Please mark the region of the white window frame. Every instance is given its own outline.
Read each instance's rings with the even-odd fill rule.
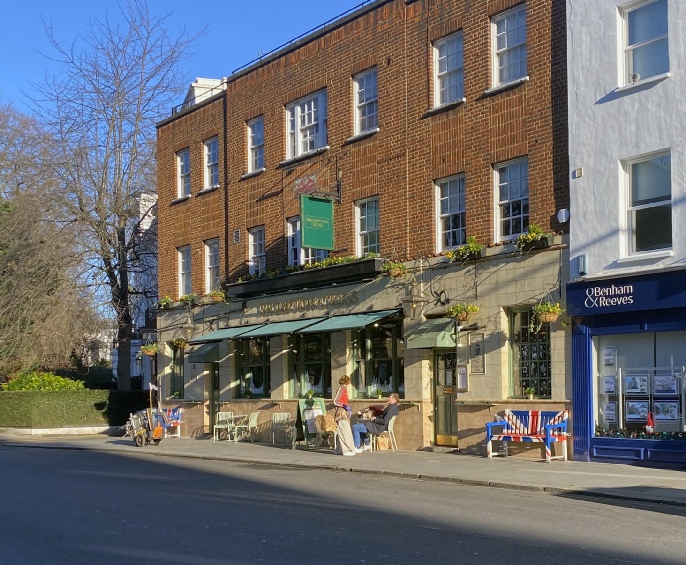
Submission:
[[[454,249],[464,244],[466,237],[466,207],[465,184],[465,175],[461,174],[438,180],[435,184],[436,228],[437,253],[451,249]],[[446,228],[446,222],[453,223],[454,216],[459,226]],[[457,188],[457,194],[445,193],[452,188]]]
[[[326,90],[324,89],[287,105],[286,110],[287,154],[289,159],[305,155],[326,147],[327,141],[327,109]]]
[[[178,288],[179,296],[190,294],[192,291],[192,274],[191,251],[191,247],[188,245],[177,248]]]
[[[300,215],[287,219],[288,247],[288,266],[293,266],[310,265],[323,260],[328,257],[328,251],[326,250],[311,248],[305,248],[301,247],[301,230]]]
[[[259,226],[249,230],[249,256],[248,260],[249,268],[249,273],[252,275],[263,275],[266,271],[265,235],[265,226]]]
[[[254,172],[264,169],[264,117],[260,116],[251,120],[247,123],[248,131],[248,172]]]
[[[190,160],[190,149],[186,148],[177,153],[177,194],[178,198],[183,198],[191,195],[191,175]]]
[[[205,141],[204,146],[205,175],[204,182],[204,188],[206,189],[219,187],[219,162],[218,137],[216,136]]]
[[[357,254],[358,257],[363,257],[368,253],[380,253],[380,243],[379,238],[380,224],[379,197],[373,197],[356,202],[355,209],[356,242]],[[371,215],[367,212],[371,202],[375,203],[375,220],[370,223],[367,218]],[[376,234],[376,244],[370,244],[368,239],[371,234]]]
[[[493,58],[492,63],[492,83],[494,87],[513,83],[525,78],[527,74],[527,45],[526,36],[527,32],[526,11],[526,5],[524,4],[492,17],[491,21],[492,53]],[[520,69],[518,74],[511,74],[509,70],[501,79],[501,68],[509,68],[514,62],[508,61],[515,54],[519,57]],[[523,26],[524,39],[522,42],[521,31]],[[508,36],[508,28],[510,33],[517,37]]]
[[[494,177],[495,227],[496,241],[506,242],[511,240],[523,232],[529,224],[529,198],[528,181],[529,177],[528,172],[528,158],[525,157],[501,163],[494,165]],[[505,234],[502,228],[503,216],[501,212],[501,207],[516,201],[519,201],[520,211],[518,214],[508,214],[510,226],[510,234]],[[508,178],[507,183],[503,179],[503,171],[506,169],[513,172],[516,165],[521,173],[521,164],[526,164],[525,192],[525,196],[522,195],[521,176],[517,177],[514,182]],[[512,227],[514,218],[521,218],[520,224],[521,230],[515,231]],[[507,199],[501,199],[501,186],[507,185],[508,195]],[[516,198],[512,198],[515,187],[509,188],[516,180],[520,183],[515,193]]]
[[[378,81],[377,68],[375,67],[354,76],[355,127],[355,134],[357,135],[378,129]]]
[[[215,238],[205,241],[205,293],[220,289],[220,249],[219,238]]]
[[[458,101],[464,100],[464,52],[463,35],[461,31],[438,40],[433,43],[434,65],[434,107],[438,107]],[[453,97],[449,96],[452,80],[457,82],[457,91]],[[445,91],[446,95],[442,100],[442,95]]]
[[[620,10],[620,14],[622,29],[622,71],[623,79],[620,84],[626,85],[630,85],[639,81],[662,76],[668,75],[670,66],[669,63],[669,38],[668,36],[669,18],[668,11],[665,23],[666,32],[658,35],[632,45],[629,44],[629,20],[632,14],[641,9],[651,4],[658,2],[663,2],[668,9],[667,4],[668,0],[646,0],[648,1],[634,2]],[[667,64],[666,69],[662,69],[653,74],[645,76],[635,72],[633,61],[635,51],[663,41],[667,42]]]
[[[671,162],[671,151],[661,151],[622,161],[623,184],[625,219],[622,226],[624,234],[626,252],[628,256],[641,257],[650,254],[670,252],[674,244],[673,215],[673,203],[672,196],[673,188]],[[664,158],[669,158],[670,180],[670,191],[669,196],[657,201],[634,206],[632,194],[634,185],[633,170],[634,165]],[[670,216],[672,220],[669,245],[652,249],[637,249],[636,240],[636,226],[635,213],[659,207],[669,204],[671,212]],[[654,221],[649,223],[654,226]]]

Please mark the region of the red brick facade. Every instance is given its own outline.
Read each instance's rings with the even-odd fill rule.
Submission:
[[[267,269],[286,266],[286,219],[299,214],[299,204],[293,193],[293,180],[316,172],[320,191],[335,191],[337,172],[341,177],[342,201],[335,205],[335,247],[341,255],[355,254],[355,201],[372,196],[379,196],[381,256],[405,259],[436,254],[435,180],[459,173],[465,174],[467,233],[485,243],[494,244],[494,164],[520,157],[528,157],[530,221],[557,232],[567,230],[555,220],[558,209],[568,207],[567,118],[565,3],[558,0],[498,0],[474,2],[467,0],[380,0],[227,79],[226,92],[189,108],[158,125],[159,257],[159,294],[178,297],[177,246],[191,245],[193,292],[203,293],[203,240],[220,238],[222,276],[230,281],[247,272],[249,228],[265,225]],[[494,93],[486,93],[492,86],[491,16],[524,3],[526,7],[528,81]],[[329,150],[289,169],[279,165],[286,157],[286,106],[295,100],[326,88]],[[464,104],[433,112],[433,42],[460,29],[464,36]],[[378,132],[363,139],[348,141],[354,134],[353,74],[376,66],[378,79]],[[261,114],[264,118],[265,172],[242,180],[247,170],[247,121]],[[203,187],[203,141],[215,135],[219,138],[219,189],[199,194]],[[176,201],[176,152],[187,147],[191,153],[191,198]],[[240,230],[240,243],[233,243],[233,231]]]

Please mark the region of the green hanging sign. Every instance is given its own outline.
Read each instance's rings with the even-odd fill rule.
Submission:
[[[310,248],[334,251],[334,215],[333,200],[307,195],[301,195],[301,246],[304,248]]]

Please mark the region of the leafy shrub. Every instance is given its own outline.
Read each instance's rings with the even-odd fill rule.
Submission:
[[[77,381],[55,375],[55,374],[47,372],[34,371],[19,375],[3,386],[3,390],[11,391],[44,390],[54,391],[59,390],[78,390],[84,388],[84,381]]]

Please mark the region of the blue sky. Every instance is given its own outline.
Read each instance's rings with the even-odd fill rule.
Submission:
[[[364,0],[222,0],[206,3],[183,0],[147,0],[150,11],[155,14],[174,13],[169,22],[172,33],[176,25],[185,25],[193,34],[207,25],[207,31],[196,43],[193,56],[183,64],[182,71],[189,85],[196,77],[217,78],[230,75],[232,71],[257,57],[260,50],[265,53],[360,4]],[[0,102],[9,102],[22,111],[29,111],[22,102],[20,89],[29,90],[29,82],[41,82],[46,74],[56,74],[59,68],[39,53],[51,53],[41,17],[52,26],[56,37],[68,46],[79,33],[86,33],[89,19],[120,15],[117,0],[21,0],[4,4],[0,22],[0,88]]]

